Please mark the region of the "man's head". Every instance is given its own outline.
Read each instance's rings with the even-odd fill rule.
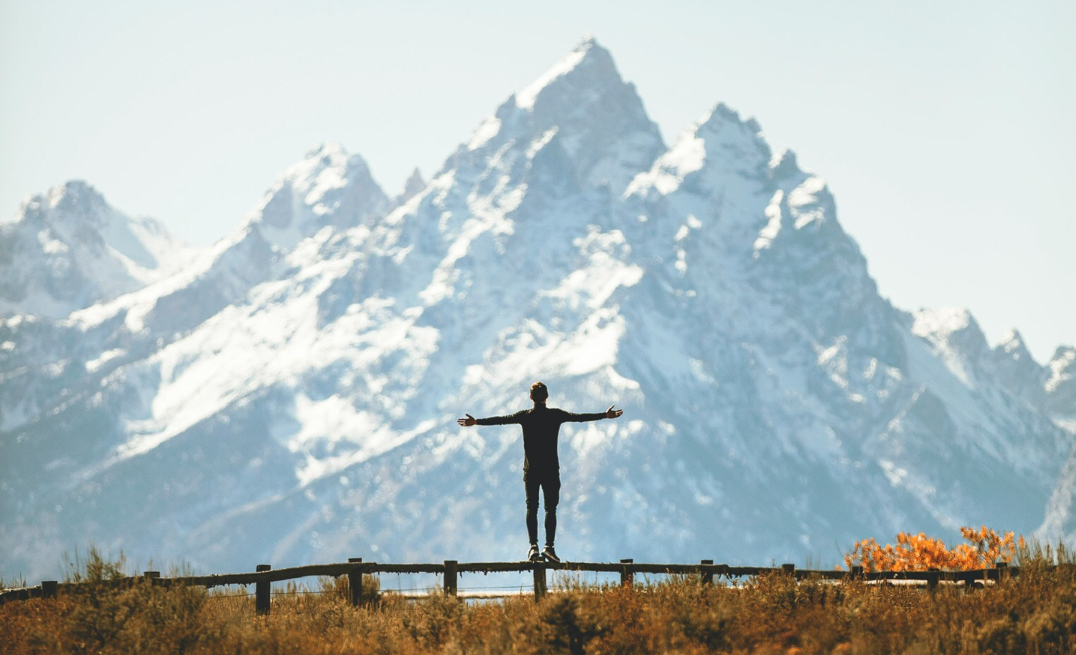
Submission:
[[[530,398],[536,403],[545,403],[548,397],[548,390],[545,384],[539,381],[531,385],[530,392]]]

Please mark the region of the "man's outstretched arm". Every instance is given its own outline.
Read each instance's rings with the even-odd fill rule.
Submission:
[[[614,409],[615,405],[611,405],[605,412],[593,413],[578,413],[565,412],[568,421],[575,422],[583,422],[594,421],[604,419],[614,419],[619,417],[623,414],[623,410],[619,409]]]
[[[467,413],[464,418],[457,419],[457,423],[461,426],[466,427],[477,425],[485,426],[492,425],[518,424],[520,421],[519,417],[523,412],[511,415],[483,418],[477,419]]]

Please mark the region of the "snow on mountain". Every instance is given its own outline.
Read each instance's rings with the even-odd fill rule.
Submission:
[[[1046,368],[1036,362],[1018,331],[1012,329],[992,351],[989,356],[992,372],[1011,392],[1027,401],[1034,406],[1049,410],[1045,405],[1046,387],[1048,383]]]
[[[1044,385],[1044,390],[1047,396],[1046,405],[1048,411],[1072,423],[1076,420],[1076,348],[1070,347],[1059,347],[1047,365],[1048,377]]]
[[[533,84],[505,101],[426,183],[416,178],[391,202],[378,188],[362,159],[323,145],[286,172],[236,232],[177,275],[58,321],[19,316],[0,323],[0,516],[0,575],[53,571],[62,553],[93,542],[157,561],[187,561],[203,571],[244,570],[263,560],[278,566],[361,556],[373,561],[519,559],[525,550],[520,436],[516,427],[459,429],[456,416],[505,414],[525,407],[529,383],[546,380],[554,406],[596,412],[615,402],[626,409],[621,420],[564,426],[560,446],[563,476],[558,546],[569,558],[757,562],[832,560],[855,539],[910,530],[955,537],[958,525],[981,524],[1031,533],[1064,475],[1073,435],[1051,419],[1076,407],[1066,400],[1073,358],[1061,354],[1042,372],[1047,396],[1061,409],[1049,414],[1029,390],[1037,372],[1017,335],[991,350],[968,312],[942,310],[905,314],[880,297],[862,252],[837,221],[835,200],[822,179],[800,169],[792,152],[772,153],[757,122],[719,104],[666,149],[633,87],[621,79],[608,52],[590,38]]]
[[[113,298],[171,274],[188,262],[195,251],[173,239],[162,224],[150,218],[132,218],[112,208],[93,187],[81,181],[72,181],[45,194],[34,196],[23,204],[14,222],[0,225],[0,315],[29,314],[58,319],[78,309]]]
[[[1076,435],[1076,347],[1059,347],[1046,367],[1046,378],[1043,405],[1056,422]],[[1046,516],[1037,533],[1043,541],[1056,544],[1060,539],[1070,544],[1076,540],[1076,447],[1067,460],[1047,505]]]
[[[342,228],[352,227],[382,213],[388,205],[388,198],[373,179],[366,163],[359,155],[349,155],[340,144],[327,143],[310,150],[302,161],[288,169],[248,217],[248,224],[259,228],[266,241],[284,251],[290,251],[298,242],[325,227]]]
[[[288,253],[301,239],[360,224],[378,215],[389,202],[360,157],[348,155],[339,145],[327,144],[311,150],[304,159],[284,173],[240,226],[232,234],[202,252],[179,272],[126,295],[77,311],[56,324],[19,315],[0,324],[0,371],[4,371],[0,399],[0,431],[15,430],[38,416],[62,406],[74,387],[93,390],[110,375],[119,375],[126,364],[142,360],[235,303],[243,303],[253,287],[289,273]]]
[[[659,130],[646,114],[642,102],[633,85],[622,80],[609,53],[593,39],[586,39],[570,54],[527,88],[510,98],[476,130],[471,139],[447,165],[456,168],[479,165],[484,161],[495,164],[523,144],[542,154],[538,162],[555,167],[559,158],[571,163],[573,175],[561,181],[569,190],[579,184],[586,189],[607,184],[612,193],[619,194],[636,174],[647,167],[664,149]],[[549,184],[542,177],[525,180],[529,184]]]

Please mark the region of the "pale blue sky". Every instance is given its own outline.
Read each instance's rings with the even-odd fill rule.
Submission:
[[[837,198],[840,221],[859,242],[882,292],[902,309],[951,305],[971,308],[993,342],[1011,327],[1018,327],[1041,362],[1061,343],[1076,343],[1076,214],[1070,196],[1076,163],[1076,2],[861,2],[565,2],[293,2],[0,0],[0,218],[13,218],[21,199],[76,177],[92,182],[112,204],[131,214],[155,216],[188,242],[206,245],[234,228],[279,173],[319,141],[338,141],[367,160],[379,182],[392,194],[416,164],[427,177],[507,95],[525,86],[591,33],[612,53],[624,78],[633,82],[669,142],[719,100],[760,121],[772,146],[796,150],[802,166],[826,178]]]

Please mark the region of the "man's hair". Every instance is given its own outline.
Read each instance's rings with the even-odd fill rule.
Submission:
[[[545,402],[548,397],[548,390],[545,384],[539,381],[531,385],[530,392],[530,398],[536,402]]]

